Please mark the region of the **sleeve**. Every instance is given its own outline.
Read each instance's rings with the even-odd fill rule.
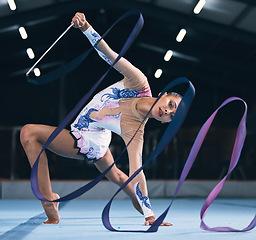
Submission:
[[[144,174],[142,170],[131,182],[133,186],[134,190],[134,192],[143,212],[145,219],[154,215],[148,195],[148,194],[145,175]],[[143,130],[139,130],[137,134],[138,134],[138,137],[135,137],[132,141],[127,148],[129,160],[129,174],[130,176],[138,169],[142,166],[142,161],[143,139]],[[125,142],[126,146],[127,145],[133,134],[134,133],[130,133],[130,134],[124,136],[123,138]]]
[[[118,71],[124,76],[126,80],[129,80],[128,85],[131,85],[126,87],[128,87],[132,86],[133,89],[140,88],[148,85],[147,79],[145,75],[137,68],[126,59],[122,57],[121,57],[117,63],[115,64],[114,68]],[[94,30],[92,26],[90,26],[87,30],[82,33],[88,38],[88,39],[98,53],[101,58],[109,64],[111,65],[115,60],[118,56],[118,54],[112,50],[101,36]]]

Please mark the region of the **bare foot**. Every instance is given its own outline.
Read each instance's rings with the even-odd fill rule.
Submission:
[[[155,214],[154,216],[148,217],[144,220],[146,220],[145,223],[146,226],[152,225],[155,221]],[[162,222],[160,226],[172,226],[173,224],[166,222]]]
[[[59,213],[58,210],[59,202],[47,202],[41,201],[43,207],[48,218],[47,221],[46,221],[41,224],[58,224],[60,221]],[[53,199],[55,200],[60,198],[60,197],[57,193],[53,193]]]

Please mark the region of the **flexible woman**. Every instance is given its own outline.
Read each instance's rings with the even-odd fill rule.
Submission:
[[[140,125],[154,103],[156,98],[152,96],[149,84],[145,75],[137,68],[124,58],[121,58],[114,66],[117,71],[123,76],[123,79],[98,93],[93,98],[82,110],[75,120],[71,125],[71,130],[63,130],[52,142],[47,149],[61,156],[76,159],[87,159],[93,161],[94,165],[102,172],[112,164],[114,160],[110,151],[109,146],[111,139],[111,132],[114,132],[122,137],[126,146]],[[51,126],[32,124],[28,124],[23,127],[21,131],[21,142],[31,165],[33,165],[43,145],[55,128]],[[145,175],[141,171],[124,189],[130,198],[135,208],[145,216],[145,225],[151,225],[155,220],[155,215],[153,211],[149,200]],[[76,13],[72,20],[75,28],[79,28],[92,44],[98,53],[107,63],[112,64],[118,56],[106,43],[87,21],[83,13]],[[181,95],[174,93],[164,94],[153,107],[147,118],[153,118],[163,123],[170,122],[181,100]],[[129,175],[131,176],[142,164],[143,137],[144,133],[145,121],[127,148],[129,160]],[[48,163],[45,151],[40,158],[38,170],[38,182],[40,190],[44,197],[51,201],[59,198],[58,194],[52,192],[49,174]],[[41,202],[48,218],[45,224],[57,224],[60,220],[57,202]],[[121,186],[129,177],[114,165],[106,176],[111,181]],[[162,225],[170,226],[172,224],[163,222]]]

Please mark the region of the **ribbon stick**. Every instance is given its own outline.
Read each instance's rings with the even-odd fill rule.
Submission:
[[[53,47],[66,33],[74,24],[75,23],[72,23],[57,39],[45,52],[36,62],[28,71],[26,74],[27,77],[29,74],[35,67],[43,58]]]
[[[44,75],[37,78],[30,78],[28,74],[27,77],[27,81],[37,85],[43,85],[48,84],[62,77],[76,69],[86,58],[92,51],[95,47],[92,47],[71,61],[56,69]],[[110,67],[107,72],[103,75],[101,80],[98,81],[101,82],[108,73],[113,67],[116,63],[127,51],[131,45],[138,35],[142,28],[144,23],[144,20],[142,15],[139,11],[135,10],[131,10],[122,15],[102,36],[95,44],[96,45],[102,39],[106,37],[113,28],[123,20],[133,15],[137,15],[140,17],[139,18],[132,31],[128,37],[120,52],[118,56],[114,62]]]

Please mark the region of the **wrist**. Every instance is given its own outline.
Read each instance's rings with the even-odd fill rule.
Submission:
[[[101,36],[94,30],[92,26],[89,26],[86,30],[82,32],[88,39],[93,46],[95,46],[101,38]]]
[[[83,32],[87,30],[91,25],[86,21],[84,25],[81,27],[78,28]]]
[[[153,213],[152,209],[148,196],[143,196],[143,195],[139,187],[139,182],[137,182],[134,186],[134,191],[139,204],[140,204],[141,208],[143,212],[143,214],[146,220],[155,216],[154,211]]]

